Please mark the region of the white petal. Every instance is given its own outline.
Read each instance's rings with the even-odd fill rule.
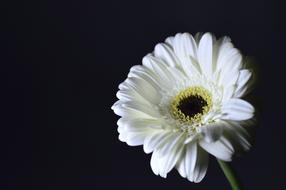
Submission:
[[[159,130],[157,129],[151,128],[148,126],[145,125],[150,123],[145,123],[148,122],[143,119],[135,120],[131,120],[126,118],[120,118],[117,123],[118,124],[119,140],[120,140],[127,143],[127,144],[131,146],[135,146],[142,145],[146,137],[150,136],[155,130]],[[141,125],[142,126],[137,126],[137,125]]]
[[[249,127],[251,126],[247,126],[243,127],[241,123],[242,122],[238,122],[232,121],[234,122],[227,122],[228,124],[225,129],[225,135],[229,140],[232,144],[234,146],[235,150],[238,154],[243,152],[249,150],[251,146],[251,137],[250,135],[245,128],[245,127]]]
[[[169,37],[165,39],[165,43],[169,45],[171,48],[173,46],[174,38],[172,35],[171,37]]]
[[[212,35],[209,33],[207,33],[203,35],[199,43],[198,50],[198,60],[201,67],[202,71],[205,75],[207,77],[211,77],[212,75],[212,60],[213,42]]]
[[[119,99],[119,103],[115,103],[112,107],[114,113],[122,117],[125,117],[131,119],[139,118],[150,119],[156,119],[159,117],[159,113],[154,109],[149,109],[151,108],[143,104],[141,105],[135,102],[121,102]],[[156,115],[158,116],[155,116]]]
[[[203,135],[206,142],[213,142],[218,140],[221,136],[223,131],[223,127],[224,123],[220,122],[214,122],[216,123],[212,123],[206,126],[204,126],[200,129],[202,129],[202,135]]]
[[[122,118],[122,117],[117,121],[118,129],[119,134],[120,133],[124,131],[125,131],[125,124],[127,120],[126,118]]]
[[[128,77],[132,77],[139,78],[146,81],[147,82],[151,85],[156,89],[159,91],[162,87],[162,85],[160,83],[160,78],[156,75],[155,75],[153,71],[152,71],[148,68],[143,65],[136,65],[132,67],[131,67],[130,71],[128,75]]]
[[[208,154],[197,145],[197,143],[189,143],[186,148],[185,167],[186,172],[188,180],[196,183],[200,182],[202,180],[206,173],[208,165]]]
[[[156,119],[148,119],[140,118],[132,119],[126,118],[122,118],[119,120],[123,122],[118,122],[118,125],[122,125],[124,126],[124,130],[130,132],[141,132],[146,131],[157,130],[162,129],[162,122]],[[121,120],[124,119],[123,121]]]
[[[152,105],[148,105],[142,104],[138,102],[132,101],[133,102],[129,101],[131,102],[125,102],[122,104],[122,108],[123,107],[127,109],[130,109],[135,110],[156,119],[156,118],[160,118],[161,116],[161,115],[156,107],[157,106]]]
[[[240,53],[237,49],[233,47],[232,43],[228,42],[225,42],[220,48],[218,54],[218,58],[217,58],[215,74],[218,79],[218,84],[227,87],[225,86],[235,85],[239,75],[239,70],[241,69],[242,65],[242,57]]]
[[[181,62],[181,67],[182,67],[185,74],[190,78],[195,77],[193,76],[197,76],[201,74],[200,68],[198,64],[194,58],[193,60],[190,56],[189,58],[185,58],[185,61]]]
[[[182,34],[178,33],[175,37],[174,42],[174,51],[181,61],[183,62],[187,57],[188,60],[191,55],[195,60],[197,57],[197,47],[196,43],[194,39],[191,34],[186,33]]]
[[[240,70],[239,76],[237,82],[237,87],[234,94],[234,97],[242,97],[245,93],[248,88],[248,82],[251,77],[252,73],[248,70],[246,69],[242,69],[244,70]]]
[[[236,53],[228,58],[221,69],[220,76],[219,84],[224,86],[228,86],[233,85],[235,84],[237,80],[239,75],[239,71],[242,65],[242,57],[238,50]]]
[[[182,154],[180,160],[178,160],[176,167],[180,175],[184,178],[188,177],[187,176],[187,173],[185,165],[186,153],[186,148],[183,148]]]
[[[216,66],[216,72],[220,71],[224,66],[228,64],[228,60],[234,55],[237,54],[238,50],[234,48],[232,43],[230,41],[226,41],[226,42],[222,44],[219,48],[218,52],[218,56]]]
[[[193,142],[191,141],[196,141],[199,137],[200,139],[200,134],[198,133],[196,134],[191,135],[185,139],[184,144],[187,144]]]
[[[162,129],[156,128],[153,126],[158,124],[158,121],[154,120],[141,119],[136,119],[120,118],[117,123],[118,125],[119,139],[124,142],[128,142],[126,143],[131,146],[135,146],[142,145],[147,137],[151,136],[154,133]]]
[[[229,37],[225,36],[226,37],[223,37],[215,41],[214,40],[213,53],[213,70],[215,73],[218,67],[218,59],[219,55],[221,52],[221,47],[225,47],[223,46],[227,43],[231,44],[230,41],[231,43],[231,39]]]
[[[153,171],[156,175],[160,175],[162,177],[167,177],[167,173],[171,171],[171,169],[175,166],[177,162],[180,158],[183,150],[182,141],[179,141],[166,155],[162,156],[160,152],[160,149],[157,150],[157,149],[154,150],[151,159],[151,167]]]
[[[187,177],[190,181],[193,181],[193,178],[194,170],[197,158],[197,143],[193,142],[195,143],[189,143],[186,147],[186,151],[185,166]]]
[[[222,136],[219,140],[211,143],[209,143],[203,140],[202,139],[199,143],[201,147],[214,156],[222,160],[227,161],[231,161],[232,157],[232,156],[234,153],[234,149],[230,142],[224,137]]]
[[[159,153],[163,156],[167,154],[181,141],[182,137],[182,133],[176,133],[172,134],[168,140],[166,140],[166,143],[160,147]]]
[[[173,76],[174,76],[175,81],[177,85],[182,85],[183,82],[187,80],[186,76],[184,75],[183,71],[179,70],[180,69],[174,68],[169,67],[167,68],[172,75]]]
[[[167,69],[166,67],[167,65],[162,62],[163,61],[149,54],[145,56],[142,61],[144,66],[145,66],[153,72],[158,78],[158,81],[159,79],[161,85],[164,85],[164,88],[168,90],[168,89],[172,89],[175,83],[174,77],[172,75]]]
[[[161,164],[163,165],[163,167],[162,171],[162,175],[164,176],[174,168],[177,162],[180,158],[182,153],[183,148],[181,139],[174,144],[174,145],[165,156],[166,158],[166,162]]]
[[[145,118],[145,114],[143,114],[140,112],[135,111],[128,109],[122,107],[122,104],[123,102],[119,100],[120,101],[115,102],[113,106],[111,107],[115,114],[122,117],[124,116],[134,118],[140,118],[141,116]],[[146,117],[149,118],[149,116]]]
[[[158,155],[157,151],[154,151],[152,154],[150,164],[152,170],[155,175],[159,175],[161,164],[161,160],[159,154]]]
[[[208,153],[199,146],[198,147],[198,153],[197,160],[194,171],[193,178],[195,183],[199,183],[205,176],[207,171],[209,158],[208,155]]]
[[[246,120],[252,118],[254,113],[254,108],[252,105],[245,101],[241,99],[236,98],[232,98],[222,106],[222,110],[223,114],[222,119],[229,120]]]
[[[126,142],[127,136],[128,133],[124,131],[121,131],[119,134],[118,139],[123,142]]]
[[[160,43],[161,44],[157,44],[155,47],[154,53],[155,57],[160,58],[165,63],[169,66],[174,67],[178,65],[179,63],[179,61],[173,50],[168,46],[166,44]]]
[[[143,144],[146,137],[148,137],[150,134],[150,132],[128,132],[127,134],[126,143],[130,146],[138,146]]]
[[[231,99],[233,97],[235,89],[235,86],[233,85],[229,86],[223,88],[223,93],[222,102],[230,101],[228,100]]]
[[[149,136],[145,139],[143,148],[145,153],[150,153],[161,144],[163,140],[167,137],[168,137],[169,133],[168,131],[158,131],[160,132],[156,132]]]
[[[117,96],[120,99],[127,101],[131,100],[132,101],[141,101],[139,102],[145,103],[158,104],[160,101],[161,96],[157,89],[146,80],[134,77],[128,77],[123,83],[121,87],[124,86],[126,87],[118,91]]]

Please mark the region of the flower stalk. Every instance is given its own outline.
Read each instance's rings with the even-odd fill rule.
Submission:
[[[238,176],[234,170],[231,166],[230,163],[222,161],[222,160],[217,159],[218,162],[228,181],[232,188],[232,190],[242,190],[244,189],[241,182],[238,177]]]

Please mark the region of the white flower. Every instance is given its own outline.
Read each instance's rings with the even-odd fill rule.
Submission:
[[[250,148],[249,135],[245,127],[254,115],[254,110],[253,106],[241,98],[248,90],[251,73],[246,67],[239,51],[235,48],[228,37],[224,37],[217,40],[211,33],[198,34],[194,37],[188,33],[180,34],[167,38],[165,42],[156,45],[154,52],[145,56],[143,60],[143,65],[136,65],[131,68],[127,79],[119,85],[119,90],[117,94],[118,100],[112,107],[115,113],[121,117],[118,122],[119,139],[131,146],[143,145],[144,150],[147,154],[153,152],[151,160],[151,168],[155,174],[165,177],[170,170],[175,167],[181,176],[193,182],[200,182],[205,175],[208,165],[208,153],[224,161],[231,161],[233,154],[238,151],[244,151]]]

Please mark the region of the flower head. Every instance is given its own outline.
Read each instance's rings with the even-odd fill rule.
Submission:
[[[118,100],[112,107],[115,113],[121,117],[118,122],[119,139],[131,146],[143,145],[145,153],[152,153],[151,162],[151,168],[155,174],[164,177],[175,167],[181,176],[193,182],[200,182],[205,175],[208,165],[208,155],[211,154],[221,160],[230,161],[235,152],[248,150],[250,146],[250,137],[245,127],[255,114],[253,106],[241,98],[248,92],[249,82],[252,74],[246,67],[241,54],[233,45],[228,37],[217,39],[210,33],[198,34],[194,37],[187,33],[180,33],[175,36],[167,38],[165,42],[156,45],[154,52],[145,56],[142,65],[136,65],[131,68],[127,79],[119,85],[119,90],[117,94]]]

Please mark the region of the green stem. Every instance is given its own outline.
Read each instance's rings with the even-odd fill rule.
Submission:
[[[232,168],[230,164],[221,160],[217,159],[218,162],[227,179],[231,186],[233,190],[243,190],[243,188],[242,184],[239,179],[233,168]]]

